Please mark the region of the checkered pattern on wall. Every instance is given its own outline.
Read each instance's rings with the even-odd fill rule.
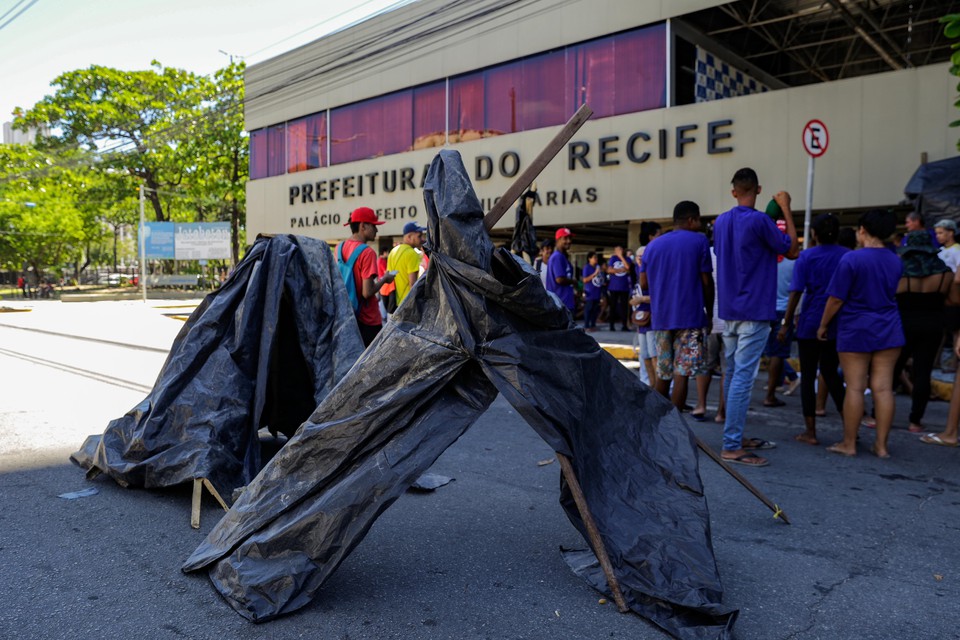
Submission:
[[[727,63],[701,47],[697,47],[696,72],[696,102],[703,102],[764,92],[769,91],[768,87],[751,76],[731,66]]]

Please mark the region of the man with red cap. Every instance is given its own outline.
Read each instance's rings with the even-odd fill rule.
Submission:
[[[559,228],[555,234],[555,250],[550,256],[547,269],[546,289],[554,293],[569,310],[573,313],[575,309],[574,282],[573,268],[568,257],[568,253],[572,240],[572,232],[567,228]]]
[[[393,281],[393,277],[389,272],[380,278],[377,277],[377,253],[367,244],[376,239],[378,225],[384,224],[370,207],[360,207],[351,212],[348,223],[353,234],[347,239],[336,246],[336,255],[339,268],[346,285],[349,298],[353,306],[362,339],[366,348],[381,330],[382,324],[376,293],[382,285]]]

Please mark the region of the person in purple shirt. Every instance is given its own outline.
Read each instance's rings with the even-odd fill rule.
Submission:
[[[714,224],[714,247],[717,258],[717,290],[719,298],[718,312],[725,323],[723,338],[727,363],[726,408],[722,457],[726,462],[751,466],[765,466],[770,463],[752,450],[772,448],[774,444],[758,439],[742,439],[751,392],[759,369],[759,360],[771,329],[770,324],[776,317],[776,298],[777,256],[782,254],[792,259],[797,256],[797,240],[788,193],[782,191],[773,196],[783,213],[786,224],[786,233],[780,231],[770,217],[754,208],[761,189],[756,172],[748,167],[736,171],[732,181],[732,195],[737,201],[737,206],[719,216]]]
[[[604,281],[603,267],[599,263],[599,258],[596,252],[592,251],[587,254],[587,264],[582,268],[581,279],[583,284],[584,300],[584,327],[587,332],[596,332],[596,321],[600,311],[600,303]]]
[[[713,271],[708,239],[701,233],[700,209],[694,202],[684,201],[676,205],[673,212],[674,230],[659,237],[646,248],[640,268],[640,287],[649,291],[651,307],[651,328],[655,331],[657,350],[656,391],[671,398],[671,402],[680,410],[686,397],[688,378],[703,373],[704,337],[712,321],[714,292]],[[674,388],[670,394],[671,380]]]
[[[627,309],[630,291],[632,287],[630,276],[630,261],[625,255],[623,247],[618,245],[614,249],[614,253],[609,260],[607,270],[609,278],[607,289],[610,306],[609,311],[610,332],[615,330],[615,321],[620,320],[622,331],[627,331]]]
[[[841,258],[827,288],[828,297],[817,332],[818,339],[828,340],[830,322],[837,316],[837,348],[847,387],[843,408],[844,438],[826,450],[848,456],[856,456],[856,442],[864,405],[864,394],[868,381],[873,396],[876,419],[876,439],[872,452],[880,458],[888,458],[887,441],[894,414],[893,375],[896,362],[905,340],[895,296],[904,266],[897,255],[885,248],[884,242],[896,229],[896,218],[892,212],[872,210],[863,214],[858,223],[857,236],[861,249],[847,253]]]
[[[572,241],[572,232],[567,228],[559,228],[555,234],[555,250],[550,256],[548,263],[546,289],[557,296],[566,307],[573,313],[575,309],[574,284],[575,284],[574,271],[567,254]]]
[[[777,339],[785,338],[789,328],[794,322],[796,310],[802,294],[803,298],[803,309],[796,324],[796,331],[801,371],[806,372],[801,378],[801,402],[806,431],[795,436],[795,440],[812,445],[819,445],[816,434],[816,373],[819,369],[828,391],[841,414],[844,400],[844,386],[838,371],[839,362],[836,346],[836,323],[831,323],[828,328],[827,340],[817,340],[817,331],[827,299],[827,287],[840,260],[850,250],[837,244],[840,225],[837,217],[831,214],[823,214],[816,217],[811,225],[812,237],[816,245],[801,252],[794,269],[787,309]]]

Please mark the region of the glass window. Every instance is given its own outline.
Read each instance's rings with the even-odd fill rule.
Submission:
[[[484,74],[480,72],[450,79],[450,129],[449,134],[450,142],[454,142],[479,139],[485,128],[484,113]]]
[[[564,123],[564,51],[557,51],[501,65],[452,79],[450,83],[451,141],[463,141],[544,127]]]
[[[530,130],[565,123],[572,113],[565,113],[564,94],[564,73],[566,56],[565,51],[561,50],[523,60],[523,72],[521,94],[522,98],[520,107],[522,130]]]
[[[666,54],[665,27],[661,24],[568,47],[567,60],[567,112],[571,114],[585,102],[593,109],[595,118],[605,117],[657,108],[666,107]]]
[[[320,113],[250,133],[250,177],[255,179],[419,149],[441,146],[447,141],[459,142],[562,124],[582,104],[589,103],[597,118],[666,107],[666,29],[664,23],[598,39],[462,75],[449,80],[449,132],[447,128],[447,82],[441,81],[340,107],[330,112],[330,158],[326,158],[326,113]]]
[[[412,140],[412,90],[407,90],[332,110],[331,115],[331,164],[336,164],[371,158],[404,151],[410,148]]]
[[[445,117],[445,80],[412,89],[405,90],[335,109],[331,113],[331,165],[376,157],[422,148],[444,145]]]
[[[665,26],[660,24],[567,47],[563,50],[551,52],[492,67],[450,79],[450,138],[453,142],[534,129],[561,124],[586,101],[599,118],[666,106],[666,75]]]
[[[304,117],[287,123],[287,171],[292,173],[326,166],[326,112]]]
[[[284,132],[285,124],[279,124],[251,132],[250,137],[250,179],[256,179],[285,174]]]
[[[445,142],[445,136],[446,120],[445,116],[446,104],[446,82],[442,81],[433,84],[420,87],[413,90],[413,132],[412,149],[418,149],[442,146]]]

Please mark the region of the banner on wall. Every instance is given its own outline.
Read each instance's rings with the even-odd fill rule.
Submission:
[[[230,239],[230,222],[201,223],[147,222],[145,226],[144,233],[145,253],[147,259],[203,260],[213,259],[227,259],[231,258]]]

